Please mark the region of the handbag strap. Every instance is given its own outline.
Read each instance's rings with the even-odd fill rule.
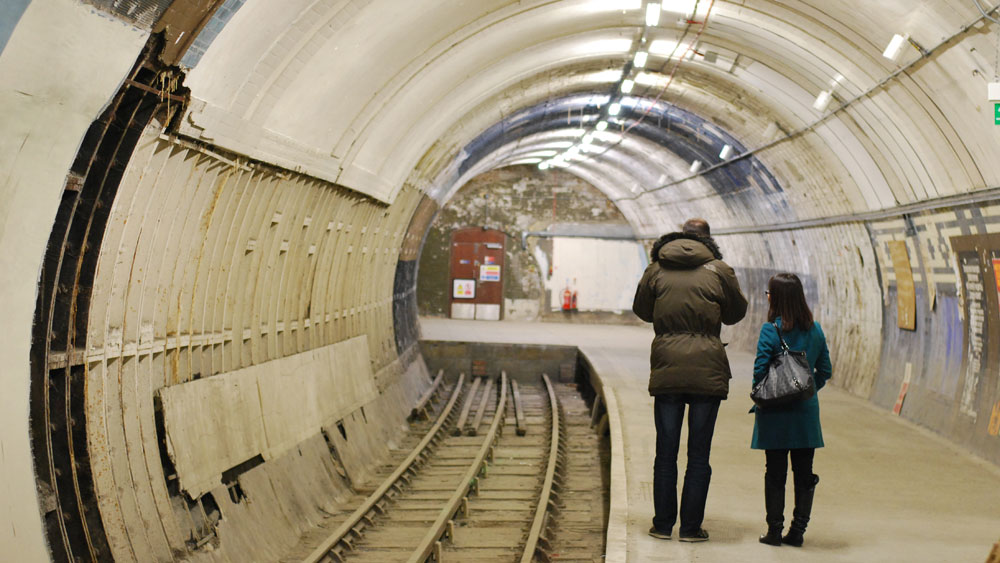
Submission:
[[[782,332],[780,328],[775,322],[770,322],[775,328],[777,332],[781,346],[784,351],[791,351],[787,345],[782,336]]]

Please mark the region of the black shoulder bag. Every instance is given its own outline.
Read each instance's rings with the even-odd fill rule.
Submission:
[[[781,343],[781,351],[770,362],[767,373],[752,389],[750,396],[754,403],[761,407],[771,407],[789,404],[805,400],[813,396],[816,391],[814,378],[804,351],[794,351],[790,350],[782,337],[780,328],[772,322],[776,329]]]

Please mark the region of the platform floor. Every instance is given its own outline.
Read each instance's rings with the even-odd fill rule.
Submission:
[[[606,562],[636,562],[699,561],[710,562],[778,562],[806,560],[816,562],[983,562],[1000,536],[1000,469],[954,446],[938,436],[830,385],[819,394],[826,447],[817,451],[814,470],[821,478],[804,548],[763,546],[756,539],[764,529],[763,485],[764,453],[749,448],[753,419],[748,413],[752,354],[730,353],[734,376],[728,401],[723,401],[716,428],[711,461],[713,473],[704,526],[712,536],[709,542],[693,544],[653,539],[646,534],[652,518],[652,468],[655,445],[651,399],[646,392],[649,347],[653,334],[651,327],[420,319],[423,339],[438,340],[574,345],[582,350],[613,394],[609,408],[613,443],[611,516]],[[785,521],[791,521],[791,489]],[[683,445],[678,470],[683,475]]]

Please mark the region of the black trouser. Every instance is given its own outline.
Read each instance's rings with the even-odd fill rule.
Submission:
[[[810,487],[812,482],[812,473],[815,448],[803,448],[801,449],[771,449],[765,450],[766,456],[766,469],[765,478],[774,485],[784,487],[786,481],[789,456],[790,458],[796,486]]]
[[[656,529],[668,533],[672,530],[678,515],[677,502],[677,458],[685,409],[688,405],[688,430],[687,463],[680,505],[680,535],[696,534],[700,529],[704,518],[704,513],[711,476],[711,468],[709,463],[711,444],[721,398],[687,394],[655,395],[654,406],[654,419],[657,434],[653,476],[654,517],[653,524]]]

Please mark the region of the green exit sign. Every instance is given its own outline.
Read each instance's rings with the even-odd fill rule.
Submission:
[[[996,125],[1000,125],[1000,103],[995,103],[995,123]]]

